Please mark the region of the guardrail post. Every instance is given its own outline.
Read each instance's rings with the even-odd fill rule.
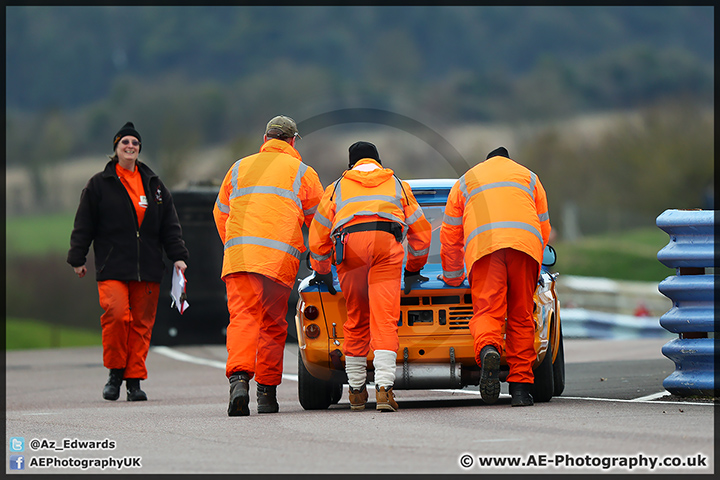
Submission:
[[[676,275],[668,277],[659,284],[658,290],[673,302],[672,308],[660,318],[660,326],[673,333],[677,333],[678,337],[663,346],[662,353],[676,364],[676,370],[663,381],[663,387],[671,393],[680,396],[717,396],[714,374],[714,269],[715,265],[714,244],[714,210],[666,210],[656,219],[656,225],[670,236],[670,243],[658,252],[657,259],[667,267],[676,268]]]

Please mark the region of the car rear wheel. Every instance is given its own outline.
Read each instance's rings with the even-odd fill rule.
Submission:
[[[331,382],[331,404],[337,404],[341,400],[343,392],[343,384],[338,382]]]
[[[562,328],[561,325],[559,332],[559,339],[557,356],[553,365],[554,388],[553,395],[556,396],[560,396],[564,390],[565,382],[565,373],[564,352]]]
[[[301,405],[305,410],[316,410],[327,409],[332,403],[336,403],[340,399],[337,395],[337,391],[336,382],[327,381],[315,378],[308,372],[300,355],[298,355],[298,394]],[[342,394],[342,385],[340,385],[340,397]],[[333,402],[336,396],[337,400]]]
[[[531,389],[531,393],[535,402],[548,402],[552,398],[554,391],[554,377],[552,357],[553,356],[552,345],[549,341],[548,347],[543,360],[534,372],[534,383]]]

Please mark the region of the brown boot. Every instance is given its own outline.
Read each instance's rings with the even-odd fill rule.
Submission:
[[[349,399],[351,407],[351,410],[364,410],[366,403],[368,399],[368,393],[365,385],[364,385],[358,389],[354,389],[353,387],[349,386]]]
[[[398,405],[394,398],[394,393],[392,389],[394,387],[380,387],[376,386],[376,409],[382,411],[387,411],[394,412],[398,410]]]

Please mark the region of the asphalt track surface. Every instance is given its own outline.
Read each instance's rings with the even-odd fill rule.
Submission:
[[[475,386],[462,390],[417,390],[396,392],[400,410],[396,413],[376,412],[372,397],[365,411],[351,412],[346,391],[338,404],[325,411],[304,411],[297,399],[297,345],[291,344],[286,347],[284,380],[278,389],[280,413],[257,415],[254,380],[251,384],[250,417],[227,417],[228,390],[224,374],[225,346],[152,347],[147,361],[150,377],[142,385],[149,398],[147,402],[126,402],[124,386],[119,401],[104,401],[101,394],[107,376],[98,347],[7,352],[6,357],[6,474],[13,475],[28,473],[214,474],[317,473],[344,475],[363,474],[489,474],[617,473],[714,474],[714,404],[694,401],[669,401],[661,381],[674,370],[674,364],[660,352],[667,339],[613,341],[566,339],[566,389],[562,396],[532,407],[510,408],[506,383],[497,404],[484,405]],[[17,456],[22,456],[23,471],[17,470]],[[23,439],[23,451],[18,451],[18,437]]]

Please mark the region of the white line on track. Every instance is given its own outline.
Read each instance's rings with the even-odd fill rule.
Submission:
[[[225,362],[215,360],[211,360],[198,357],[181,352],[176,351],[169,347],[163,346],[152,346],[152,351],[176,360],[196,364],[209,366],[220,369],[225,370],[226,366]],[[298,381],[298,377],[297,374],[289,374],[283,373],[281,378],[291,381]]]
[[[673,404],[678,405],[713,405],[713,402],[688,402],[656,401],[655,399],[671,394],[666,391],[656,393],[633,399],[613,399],[589,397],[574,397],[566,396],[554,397],[558,399],[597,401],[629,403]],[[214,367],[225,370],[225,363],[215,360],[210,360],[176,351],[169,347],[163,346],[152,346],[152,351],[176,360],[185,362]],[[479,391],[475,390],[432,389],[431,391],[451,393],[463,393],[473,395],[479,395]],[[298,375],[283,373],[282,379],[298,382]]]
[[[181,352],[176,351],[166,346],[152,346],[152,351],[176,360],[202,365],[210,366],[216,368],[225,369],[225,363],[219,361],[200,358]]]
[[[670,395],[670,392],[666,391],[662,391],[657,393],[637,398],[632,400],[634,402],[639,402],[653,400],[663,397],[663,396]]]
[[[589,397],[576,397],[566,396],[552,397],[561,400],[565,399],[572,400],[603,401],[609,402],[632,403],[666,404],[681,405],[708,405],[712,406],[713,402],[689,402],[661,401],[654,401],[647,398],[650,397],[659,398],[670,393],[665,391],[651,395],[634,399],[612,399]]]

